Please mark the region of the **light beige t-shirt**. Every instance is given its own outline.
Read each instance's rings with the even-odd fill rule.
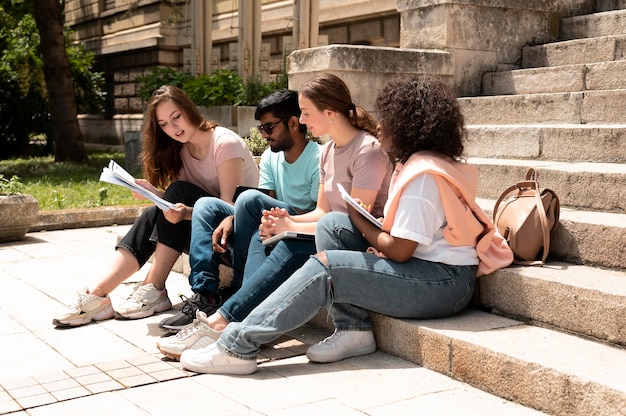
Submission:
[[[332,211],[337,211],[347,213],[347,207],[345,202],[341,197],[337,187],[338,182],[350,193],[353,187],[379,191],[371,212],[376,218],[383,215],[383,208],[388,196],[388,189],[392,170],[388,157],[381,151],[379,141],[373,136],[365,131],[360,131],[348,144],[340,148],[335,147],[335,142],[331,140],[324,145],[320,158],[320,183],[324,184],[324,191]]]
[[[204,160],[199,160],[192,157],[186,145],[182,148],[181,154],[183,166],[178,176],[178,180],[188,181],[200,187],[206,191],[211,195],[219,197],[220,193],[217,171],[218,167],[223,163],[231,159],[239,158],[244,160],[244,181],[241,185],[253,187],[257,187],[259,179],[259,171],[251,153],[244,142],[237,134],[230,130],[220,126],[214,128],[213,139],[210,144],[209,150]]]

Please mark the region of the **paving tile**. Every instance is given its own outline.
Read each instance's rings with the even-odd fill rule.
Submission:
[[[101,370],[97,367],[94,365],[88,365],[86,366],[78,367],[65,370],[65,374],[66,373],[72,377],[76,378],[89,375],[101,373],[99,372],[103,371]]]
[[[195,377],[178,380],[176,382],[160,383],[120,391],[119,395],[152,415],[173,415],[196,414],[229,415],[262,415],[252,407],[246,406],[237,399],[225,397],[208,386],[194,383]],[[245,390],[239,390],[237,395],[242,396]],[[197,398],[200,400],[188,400],[191,398]]]
[[[119,383],[129,388],[154,383],[157,381],[156,379],[147,374],[143,373],[144,374],[139,374],[126,377],[121,377],[116,379]]]
[[[151,376],[160,382],[170,380],[179,379],[177,378],[189,377],[189,374],[182,371],[174,368],[169,368],[171,369],[157,371],[153,372],[150,372],[150,376]]]
[[[46,390],[39,384],[32,385],[13,389],[7,387],[7,391],[14,399],[19,399],[27,397],[34,396],[46,393]]]
[[[29,376],[29,377],[12,378],[8,378],[0,381],[4,390],[8,391],[9,390],[21,388],[30,386],[39,385],[38,381],[34,378]]]
[[[75,381],[81,385],[86,386],[90,385],[105,382],[113,380],[109,375],[103,372],[97,372],[99,373],[90,374],[82,376],[76,377]]]
[[[102,371],[106,371],[106,372],[125,368],[134,367],[128,361],[122,360],[115,360],[117,361],[101,362],[95,365],[96,367]]]
[[[63,372],[51,372],[53,373],[37,374],[32,376],[38,383],[43,384],[66,380],[71,378],[67,373]]]
[[[80,387],[80,385],[75,379],[67,378],[69,379],[62,380],[46,383],[42,383],[41,385],[46,391],[51,392],[55,392],[60,390],[64,390],[72,388]]]
[[[48,393],[41,394],[19,398],[16,398],[16,401],[25,409],[41,406],[57,402],[56,398],[52,394]]]
[[[71,388],[62,390],[50,392],[58,401],[69,400],[90,395],[91,393],[89,390],[81,386]]]
[[[12,400],[4,401],[0,401],[0,414],[9,414],[9,413],[13,416],[21,415],[25,415],[27,414],[23,412],[15,413],[13,412],[17,412],[22,409],[23,409],[17,401],[10,399]]]
[[[87,389],[91,392],[95,394],[112,391],[118,390],[127,388],[114,380],[110,379],[106,381],[90,384],[86,384],[85,387]]]
[[[112,370],[107,371],[107,374],[112,378],[118,380],[129,377],[145,375],[145,373],[137,368],[133,366],[129,367]]]
[[[135,416],[149,416],[150,414],[118,394],[118,392],[108,392],[106,393],[89,396],[76,400],[69,400],[56,403],[43,407],[31,409],[28,412],[30,416],[60,416],[89,414],[91,416],[108,416],[112,415]]]
[[[292,407],[272,411],[272,416],[289,416],[312,415],[331,415],[354,416],[363,416],[363,413],[346,405],[340,401],[335,399],[330,399],[321,401],[303,403]]]

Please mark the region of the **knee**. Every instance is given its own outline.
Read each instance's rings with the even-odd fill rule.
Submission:
[[[316,230],[322,229],[331,232],[339,225],[343,224],[348,217],[347,214],[339,212],[329,212],[321,217],[318,221],[316,226]]]
[[[164,199],[172,198],[177,199],[184,194],[187,187],[190,183],[183,181],[175,181],[170,184],[165,191],[163,195]]]
[[[325,250],[321,252],[317,252],[319,253],[315,254],[315,257],[327,267],[329,266],[328,261]]]
[[[266,195],[256,190],[248,190],[240,194],[235,203],[235,215],[237,215],[237,212],[254,212],[256,215],[256,212],[261,210],[265,204],[264,205],[262,198]],[[261,215],[259,211],[259,217]]]
[[[215,202],[217,198],[208,196],[206,197],[202,197],[197,200],[194,205],[192,215],[194,219],[200,219],[206,220],[211,217],[215,217]]]

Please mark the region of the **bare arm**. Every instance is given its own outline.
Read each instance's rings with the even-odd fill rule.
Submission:
[[[362,234],[369,244],[386,257],[394,261],[402,263],[410,259],[418,244],[417,242],[411,240],[394,237],[388,233],[381,230],[367,220],[355,209],[348,205],[348,212],[352,220],[357,228]]]

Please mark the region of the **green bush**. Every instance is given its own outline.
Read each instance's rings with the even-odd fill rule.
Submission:
[[[6,179],[3,174],[0,174],[0,195],[12,195],[19,194],[23,193],[26,187],[20,180],[20,179],[17,175],[13,175],[10,179]]]
[[[244,86],[240,77],[233,71],[222,69],[209,74],[202,74],[196,78],[191,78],[184,83],[183,89],[196,105],[208,107],[215,106],[236,106],[241,104],[244,96]]]
[[[184,83],[194,78],[191,74],[186,73],[170,68],[154,67],[146,74],[137,78],[138,88],[137,95],[147,102],[155,90],[164,85],[172,85],[177,87],[183,89]]]
[[[146,101],[150,99],[152,92],[161,86],[167,84],[181,88],[191,99],[196,105],[208,107],[224,105],[228,106],[247,105],[254,106],[258,104],[262,98],[277,90],[287,88],[288,82],[287,76],[284,72],[278,75],[276,80],[264,83],[260,81],[260,77],[251,77],[245,84],[240,77],[232,70],[221,69],[209,74],[202,74],[197,77],[169,68],[153,67],[148,73],[137,78],[139,96]]]
[[[242,138],[246,144],[248,148],[254,156],[259,156],[267,149],[268,145],[267,140],[264,139],[261,134],[255,126],[250,129],[250,136]]]

